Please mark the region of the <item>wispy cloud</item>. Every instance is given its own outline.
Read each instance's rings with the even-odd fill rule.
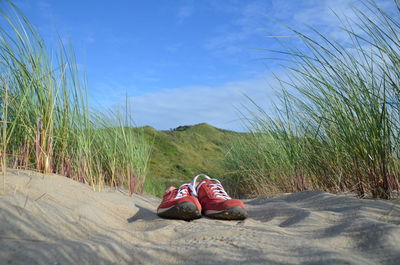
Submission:
[[[194,3],[191,1],[186,1],[188,2],[178,8],[177,19],[177,23],[180,24],[182,23],[194,13]]]
[[[166,43],[165,48],[168,52],[174,53],[180,50],[180,49],[185,45],[181,42],[177,43],[167,44]]]
[[[47,16],[49,18],[53,18],[53,15],[54,13],[51,7],[50,3],[44,0],[36,1],[38,9],[39,10],[41,15],[43,16]]]
[[[263,16],[267,11],[267,6],[261,2],[256,2],[245,3],[244,6],[242,1],[237,5],[226,5],[224,9],[220,1],[218,4],[213,1],[213,7],[221,11],[229,13],[236,18],[230,21],[216,29],[214,37],[211,38],[205,41],[204,46],[206,49],[231,54],[236,53],[244,49],[242,48],[248,40],[256,35],[262,35],[263,25],[265,24]]]
[[[86,34],[86,35],[85,39],[86,43],[90,44],[95,42],[96,38],[95,40],[95,35],[94,31],[88,31]]]
[[[368,10],[364,10],[362,2],[354,0],[308,0],[296,2],[292,1],[270,0],[272,1],[242,1],[226,4],[226,10],[222,9],[225,2],[212,2],[215,8],[223,12],[227,12],[236,18],[227,22],[223,27],[220,27],[215,31],[214,36],[206,40],[204,44],[205,48],[224,55],[236,53],[243,51],[244,47],[251,46],[250,43],[254,44],[255,38],[262,42],[261,38],[267,35],[278,36],[286,36],[291,33],[287,30],[286,25],[304,33],[310,33],[309,27],[317,28],[320,32],[336,40],[341,41],[347,40],[348,36],[344,31],[340,29],[341,24],[339,18],[343,18],[347,19],[349,23],[356,20],[356,16],[353,10],[354,6],[368,13]],[[379,0],[378,3],[384,9],[394,6],[391,0]]]

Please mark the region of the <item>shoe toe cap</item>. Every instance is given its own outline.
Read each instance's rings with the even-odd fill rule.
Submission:
[[[246,209],[246,208],[244,204],[241,200],[237,199],[229,199],[224,202],[224,207],[228,209],[228,208],[239,207],[237,206],[244,208],[242,209]]]

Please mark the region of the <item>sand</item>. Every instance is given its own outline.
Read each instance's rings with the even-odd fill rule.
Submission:
[[[154,197],[134,195],[130,197],[121,191],[95,192],[88,186],[57,175],[42,175],[27,171],[10,170],[6,177],[7,194],[0,194],[0,264],[49,264],[53,265],[76,264],[400,264],[400,203],[393,201],[360,200],[349,196],[337,195],[316,191],[310,191],[279,196],[271,198],[262,198],[245,201],[249,211],[249,218],[244,221],[226,221],[203,218],[189,222],[177,220],[165,220],[157,217],[155,211],[160,200]]]

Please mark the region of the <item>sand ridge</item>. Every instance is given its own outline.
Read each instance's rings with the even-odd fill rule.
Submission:
[[[253,199],[245,202],[249,210],[249,218],[244,221],[226,221],[203,218],[189,222],[177,220],[166,220],[158,218],[155,212],[160,200],[151,196],[134,195],[130,197],[121,191],[95,192],[88,186],[58,175],[43,175],[28,171],[11,170],[6,176],[7,194],[0,195],[0,264],[270,264],[398,264],[400,259],[400,203],[388,201],[360,200],[349,196],[335,195],[318,191],[309,191],[270,198]]]

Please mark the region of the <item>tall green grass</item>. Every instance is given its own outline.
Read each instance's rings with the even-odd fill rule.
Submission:
[[[105,185],[126,185],[131,192],[141,192],[143,188],[150,148],[140,131],[132,128],[132,123],[127,115],[123,116],[116,112],[95,112],[89,109],[85,77],[80,74],[73,50],[61,43],[57,52],[50,51],[35,29],[13,3],[3,1],[1,8],[2,20],[0,30],[0,80],[1,128],[2,171],[5,172],[7,167],[30,169],[45,173],[57,173],[88,184],[99,190]]]
[[[281,79],[280,102],[273,113],[268,113],[255,103],[256,111],[251,111],[247,122],[254,137],[234,143],[226,159],[226,164],[233,173],[225,179],[235,188],[232,192],[259,195],[274,191],[289,192],[310,189],[322,189],[332,191],[355,191],[362,197],[369,193],[376,198],[389,198],[394,190],[399,190],[399,182],[400,100],[400,5],[395,1],[397,9],[391,15],[385,12],[376,4],[370,1],[365,3],[363,11],[355,9],[357,20],[352,23],[344,22],[341,28],[351,42],[345,46],[316,31],[310,36],[291,29],[303,42],[305,49],[285,48],[279,52],[290,59],[288,80]]]

